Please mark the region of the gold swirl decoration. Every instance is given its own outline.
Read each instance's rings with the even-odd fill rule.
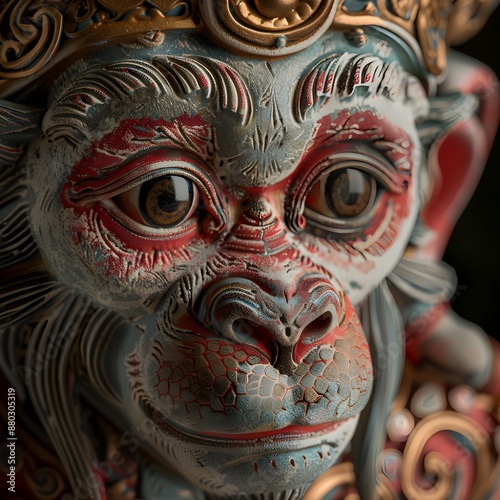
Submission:
[[[401,29],[400,34],[404,39],[408,34],[412,36],[408,40],[413,44],[413,38],[419,42],[427,69],[434,75],[442,74],[446,64],[446,29],[451,10],[453,0],[379,0],[367,2],[363,10],[355,11],[350,10],[348,0],[341,0],[341,4],[334,21],[339,27],[378,26],[390,29],[392,24]]]
[[[457,0],[450,17],[447,35],[447,40],[449,45],[459,45],[472,37],[481,30],[490,15],[497,5],[497,2],[489,0]]]
[[[490,439],[486,432],[482,429],[468,416],[450,411],[444,411],[433,413],[419,421],[415,428],[408,438],[403,454],[403,466],[401,474],[401,488],[408,499],[437,500],[452,498],[452,492],[454,485],[454,473],[460,473],[453,470],[449,461],[437,450],[424,451],[431,438],[441,432],[456,433],[467,440],[474,452],[476,460],[475,467],[475,481],[467,498],[479,500],[482,498],[480,493],[485,483],[487,483],[494,466],[494,461],[490,448]],[[425,489],[419,482],[418,473],[421,463],[425,477],[435,477],[433,486]],[[462,446],[457,442],[457,450]]]
[[[360,497],[356,491],[354,465],[350,462],[342,462],[335,465],[329,469],[313,482],[304,495],[302,500],[316,500],[326,498],[333,500],[360,500]],[[397,500],[397,495],[388,479],[380,473],[376,494],[376,498],[387,500]]]
[[[334,8],[335,0],[228,0],[210,1],[200,0],[201,12],[208,29],[215,38],[235,49],[244,52],[262,56],[277,55],[283,55],[301,50],[310,45],[330,27],[335,12]]]
[[[57,48],[63,27],[63,16],[61,12],[51,7],[32,9],[30,4],[21,2],[12,2],[3,8],[0,14],[0,39],[2,43],[0,47],[0,59],[2,63],[1,78],[7,78],[15,74],[16,78],[23,78],[40,69],[51,57]]]
[[[354,490],[355,477],[354,468],[352,462],[343,462],[334,466],[329,469],[317,479],[313,482],[304,495],[303,500],[317,500],[323,498],[329,494],[329,498],[335,498],[349,500],[359,500],[359,496]],[[332,497],[334,490],[336,494]]]
[[[55,67],[59,63],[72,61],[84,52],[88,52],[104,45],[135,40],[139,35],[153,31],[166,31],[176,29],[193,29],[197,27],[193,17],[194,8],[190,0],[165,0],[161,1],[137,0],[62,0],[58,2],[41,2],[37,0],[0,0],[0,97],[8,95],[22,88],[43,73]]]
[[[447,48],[449,44],[461,43],[475,34],[482,28],[492,10],[497,6],[499,0],[371,0],[364,2],[363,8],[359,8],[359,4],[350,0],[341,0],[334,21],[334,26],[345,29],[349,28],[353,29],[362,26],[380,26],[398,34],[411,45],[417,43],[420,47],[427,70],[438,77],[445,70]]]
[[[445,68],[447,45],[462,42],[480,29],[499,0],[62,0],[47,2],[36,0],[0,0],[0,99],[22,89],[52,70],[58,73],[70,62],[93,50],[118,43],[132,43],[148,34],[152,36],[172,30],[190,29],[203,31],[218,44],[234,52],[266,57],[281,57],[307,48],[329,28],[352,32],[368,26],[381,27],[391,32],[412,50],[421,64],[431,74],[440,75]]]

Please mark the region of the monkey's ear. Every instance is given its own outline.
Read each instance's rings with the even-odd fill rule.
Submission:
[[[0,100],[0,166],[5,165],[11,165],[16,162],[19,157],[22,153],[24,144],[39,133],[39,124],[41,120],[42,110],[4,100]]]
[[[439,86],[437,97],[431,98],[431,111],[427,119],[419,127],[420,135],[424,145],[428,150],[428,167],[432,178],[430,192],[424,201],[421,211],[421,221],[426,236],[416,243],[415,250],[419,256],[432,260],[440,260],[455,224],[469,200],[476,187],[485,164],[495,136],[500,112],[500,97],[499,84],[494,73],[488,67],[469,57],[453,52],[449,55],[447,79]]]

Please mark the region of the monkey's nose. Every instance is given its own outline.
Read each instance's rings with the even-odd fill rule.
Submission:
[[[344,307],[339,295],[330,282],[322,276],[310,275],[300,279],[292,292],[281,289],[282,285],[267,283],[257,283],[243,277],[227,278],[219,281],[206,290],[202,297],[199,319],[207,328],[223,338],[229,339],[241,345],[247,345],[258,348],[281,373],[291,375],[300,361],[318,344],[333,344],[335,332],[342,319]]]

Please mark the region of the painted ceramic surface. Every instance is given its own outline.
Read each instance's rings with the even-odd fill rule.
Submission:
[[[273,42],[281,57],[273,58],[248,29],[227,40],[218,21],[208,30],[232,49],[251,46],[246,56],[223,49],[196,32],[180,30],[94,50],[66,67],[52,82],[44,111],[1,100],[2,126],[1,265],[3,372],[19,396],[19,484],[20,498],[198,499],[447,498],[484,498],[498,490],[498,347],[480,329],[454,316],[447,307],[455,286],[453,271],[439,260],[450,231],[481,170],[497,119],[477,102],[478,86],[495,86],[488,70],[453,54],[448,57],[448,79],[434,80],[445,62],[429,49],[422,60],[404,32],[395,31],[404,41],[357,13],[362,32],[325,30],[295,42],[294,28]],[[335,22],[346,27],[351,5],[346,1]],[[27,145],[24,154],[10,145],[12,135]],[[205,21],[217,18],[209,5],[201,8]],[[282,14],[263,4],[267,16]]]
[[[42,125],[45,137],[33,143],[27,160],[29,181],[35,202],[33,228],[50,268],[67,283],[128,318],[135,327],[101,342],[102,349],[93,363],[114,374],[118,415],[126,415],[122,425],[138,425],[145,417],[153,420],[158,441],[150,443],[160,457],[189,475],[191,482],[216,494],[300,486],[332,465],[349,441],[372,388],[372,370],[367,342],[354,307],[389,273],[403,251],[417,213],[417,184],[421,158],[414,121],[427,109],[419,83],[392,61],[348,51],[340,36],[330,35],[318,42],[320,46],[281,62],[249,61],[206,48],[184,37],[128,60],[114,50],[112,61],[87,63],[90,67],[56,94]],[[344,190],[354,200],[335,210],[326,190]],[[322,79],[328,86],[321,94],[315,90]],[[287,88],[277,83],[286,80],[298,83]],[[292,466],[307,461],[307,470]],[[246,484],[259,474],[257,485]],[[176,81],[189,82],[176,89]],[[111,385],[106,377],[99,385]]]

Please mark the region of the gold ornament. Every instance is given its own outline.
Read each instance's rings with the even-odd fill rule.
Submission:
[[[445,70],[447,48],[449,44],[461,42],[475,34],[482,26],[499,0],[368,0],[355,2],[351,0],[51,0],[0,0],[0,97],[5,97],[26,87],[52,69],[68,63],[84,54],[101,47],[121,43],[133,42],[144,35],[175,30],[191,29],[204,32],[218,44],[234,52],[265,57],[281,57],[304,49],[310,45],[329,28],[350,31],[369,26],[382,27],[394,33],[415,50],[421,51],[427,71],[437,76]]]

